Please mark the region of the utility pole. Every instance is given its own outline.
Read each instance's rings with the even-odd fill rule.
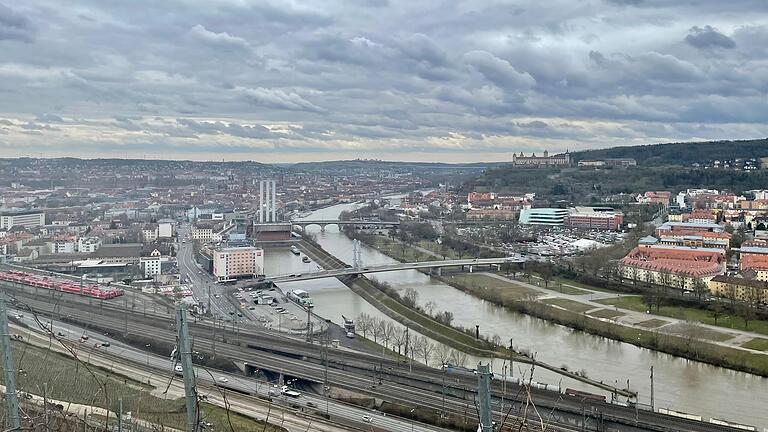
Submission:
[[[0,350],[3,354],[3,358],[4,380],[6,388],[7,418],[7,426],[9,430],[20,430],[20,419],[18,409],[18,405],[15,382],[15,368],[12,357],[6,302],[4,296],[0,296]]]
[[[180,356],[185,390],[185,399],[187,419],[187,432],[197,432],[197,400],[196,395],[194,369],[192,361],[192,352],[187,323],[186,311],[182,303],[177,303],[176,308],[176,321],[178,344],[178,355]]]
[[[477,431],[484,432],[493,432],[494,428],[492,418],[490,384],[490,378],[489,365],[484,365],[479,363],[477,368],[478,376],[478,386],[479,408],[480,427]]]
[[[328,349],[329,341],[327,333],[324,337],[323,344],[322,354],[324,365],[324,377],[323,388],[326,399],[326,419],[330,418],[329,417],[329,404],[330,388],[328,384]]]
[[[125,295],[124,316],[124,336],[127,336],[128,332],[128,310],[127,303],[128,297],[129,296]]]
[[[650,392],[650,398],[651,410],[655,412],[654,399],[654,368],[652,365],[650,368],[650,379],[651,383]]]
[[[217,320],[216,316],[213,316],[213,322],[212,333],[213,331],[212,338],[212,346],[213,356],[215,359],[216,353],[216,330]]]
[[[122,398],[119,398],[118,403],[119,407],[118,408],[118,432],[122,432],[123,418],[123,402]]]
[[[311,317],[311,312],[312,306],[308,304],[306,307],[307,313],[307,336],[306,340],[311,343],[312,341]]]

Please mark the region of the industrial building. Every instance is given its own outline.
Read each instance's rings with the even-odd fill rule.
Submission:
[[[37,210],[33,210],[31,211],[5,212],[0,214],[0,229],[10,229],[16,226],[20,226],[26,228],[45,225],[45,212]]]
[[[259,183],[259,202],[258,219],[253,223],[251,235],[254,239],[261,242],[268,241],[288,241],[291,237],[291,222],[279,222],[277,217],[276,184],[275,180],[261,180]]]
[[[623,222],[623,213],[610,207],[579,207],[569,209],[568,221],[568,225],[572,228],[594,229],[607,230],[618,230],[621,226]]]

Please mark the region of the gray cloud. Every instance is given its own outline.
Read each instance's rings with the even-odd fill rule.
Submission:
[[[685,42],[694,47],[700,49],[721,48],[730,49],[735,48],[736,44],[732,39],[716,30],[716,29],[708,25],[702,27],[694,26],[689,30],[689,34],[685,38]]]
[[[26,42],[30,42],[33,40],[34,30],[30,20],[25,16],[0,3],[0,41],[4,40],[17,40]]]
[[[245,39],[239,37],[233,36],[226,32],[216,32],[208,30],[203,26],[197,23],[190,31],[190,35],[197,40],[215,47],[220,48],[227,49],[231,48],[236,49],[248,50],[250,47],[248,43]]]
[[[372,0],[355,2],[281,1],[242,2],[186,0],[182,9],[175,3],[139,0],[128,3],[74,0],[64,9],[56,0],[37,0],[0,7],[0,115],[4,143],[22,155],[35,151],[100,153],[152,148],[169,156],[226,153],[249,159],[249,152],[294,158],[377,155],[400,159],[429,158],[430,148],[443,160],[462,160],[502,151],[577,148],[703,138],[746,138],[768,135],[768,113],[763,105],[768,91],[768,22],[764,0],[670,2],[666,0],[552,0],[548,2],[499,0],[490,4],[468,0]]]

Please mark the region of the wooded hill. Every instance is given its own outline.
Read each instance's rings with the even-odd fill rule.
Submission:
[[[573,161],[613,158],[633,158],[637,161],[638,165],[649,166],[678,165],[689,166],[694,163],[705,163],[715,160],[724,160],[756,158],[768,157],[768,138],[762,139],[734,141],[716,141],[657,144],[620,147],[572,152]]]

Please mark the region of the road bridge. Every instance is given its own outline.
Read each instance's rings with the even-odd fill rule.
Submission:
[[[326,219],[320,220],[294,220],[290,221],[292,226],[298,226],[302,231],[311,225],[318,225],[323,231],[327,225],[335,225],[340,228],[343,226],[353,226],[357,228],[396,228],[400,226],[400,221],[361,220],[348,220]]]
[[[277,283],[290,282],[355,275],[417,269],[441,269],[447,267],[457,267],[468,268],[471,273],[474,267],[481,266],[496,266],[508,263],[521,263],[525,261],[522,257],[502,257],[500,258],[478,258],[443,260],[402,263],[373,266],[367,266],[359,268],[349,267],[344,268],[299,274],[283,275],[273,276],[260,280],[259,283],[268,282]],[[247,280],[236,284],[239,286],[246,286],[255,284],[252,280]]]

